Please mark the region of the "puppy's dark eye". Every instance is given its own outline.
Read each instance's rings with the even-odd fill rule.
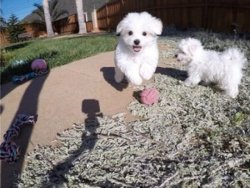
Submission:
[[[145,32],[143,32],[142,35],[145,36],[148,34]]]
[[[131,35],[134,33],[131,31],[129,31],[128,34]]]

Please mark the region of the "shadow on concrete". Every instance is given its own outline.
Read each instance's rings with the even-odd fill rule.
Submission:
[[[67,183],[67,179],[66,179],[65,175],[67,175],[70,169],[74,167],[79,162],[80,162],[81,155],[88,151],[91,151],[94,147],[98,138],[96,133],[96,129],[99,127],[99,123],[97,117],[102,117],[103,115],[100,110],[100,108],[99,101],[95,99],[85,99],[82,103],[82,112],[88,116],[85,120],[85,130],[83,134],[81,139],[82,143],[80,147],[76,150],[72,152],[71,156],[68,157],[68,158],[54,166],[53,169],[48,172],[48,175],[49,179],[45,182],[43,183],[42,187],[58,187],[62,186],[63,183]]]
[[[116,83],[114,79],[115,70],[114,67],[103,67],[103,69],[102,67],[100,71],[104,74],[103,75],[104,79],[113,87],[117,90],[119,91],[123,91],[122,90],[127,88],[128,87],[128,83],[125,79],[120,83]]]
[[[27,150],[30,140],[33,129],[33,126],[25,126],[21,128],[20,133],[17,137],[14,138],[14,140],[20,148],[21,150],[20,158],[18,159],[16,163],[10,164],[3,161],[1,161],[1,187],[6,188],[13,187],[13,182],[14,184],[17,180],[17,175],[21,173],[23,165],[24,165],[24,156]],[[10,127],[14,122],[18,114],[24,114],[37,116],[38,119],[40,117],[37,113],[39,101],[39,95],[42,89],[45,82],[49,75],[49,73],[40,77],[34,78],[31,82],[24,93],[22,99],[21,99],[19,107],[13,117],[12,124],[11,122]],[[4,89],[6,88],[1,88]]]
[[[2,104],[0,104],[0,113],[1,115],[4,109],[4,105]]]
[[[21,85],[14,84],[10,82],[5,84],[4,84],[0,87],[2,88],[1,91],[0,95],[0,99],[2,99],[12,91]]]

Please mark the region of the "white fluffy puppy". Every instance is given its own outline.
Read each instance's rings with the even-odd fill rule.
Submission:
[[[187,65],[188,78],[185,80],[185,84],[189,86],[198,84],[200,81],[204,81],[206,83],[216,83],[228,95],[234,99],[238,94],[238,87],[241,81],[242,75],[242,69],[247,60],[243,54],[238,49],[234,48],[230,48],[221,53],[215,51],[209,50],[205,50],[199,40],[191,38],[181,40],[179,46],[180,52],[176,56],[178,61]]]
[[[157,43],[157,35],[160,35],[162,31],[162,22],[158,19],[152,16],[146,12],[140,13],[129,13],[118,25],[116,31],[119,37],[119,41],[115,51],[115,81],[119,83],[124,79],[124,74],[128,81],[135,85],[141,85],[143,80],[149,80],[153,75],[156,69],[158,62],[159,55]]]

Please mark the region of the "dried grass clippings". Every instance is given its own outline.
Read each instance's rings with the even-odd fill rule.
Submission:
[[[222,35],[203,32],[189,31],[185,33],[179,33],[160,38],[159,45],[161,49],[161,54],[160,62],[170,65],[155,74],[155,81],[149,85],[156,88],[160,93],[160,102],[148,107],[135,100],[128,107],[132,114],[141,117],[135,122],[125,123],[123,119],[124,115],[119,114],[110,118],[106,117],[98,117],[94,120],[82,124],[76,125],[71,129],[66,130],[58,135],[58,140],[61,144],[57,147],[45,146],[39,146],[28,155],[26,166],[17,183],[17,187],[144,187],[246,187],[250,185],[250,63],[245,69],[238,99],[231,99],[211,87],[202,86],[186,87],[182,81],[185,77],[185,73],[180,65],[175,64],[171,59],[176,52],[178,43],[183,38],[189,36],[200,38],[207,48],[222,50],[228,46],[234,45],[245,51],[250,61],[250,42],[248,41]],[[95,131],[89,131],[86,126],[93,126]]]

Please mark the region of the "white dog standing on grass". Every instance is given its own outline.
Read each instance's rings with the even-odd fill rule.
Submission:
[[[179,46],[180,52],[176,56],[178,61],[187,65],[188,78],[185,80],[185,84],[189,86],[198,84],[200,81],[204,81],[206,83],[216,83],[228,95],[234,99],[239,93],[238,88],[241,81],[242,75],[242,69],[247,60],[242,52],[241,52],[236,48],[230,48],[221,53],[215,51],[209,50],[205,50],[199,40],[191,38],[181,40]]]
[[[162,23],[160,19],[153,17],[147,12],[140,13],[129,13],[118,25],[116,31],[119,36],[119,41],[115,53],[115,81],[119,83],[123,80],[125,76],[129,82],[135,85],[141,85],[144,80],[149,80],[153,75],[156,69],[158,62],[159,54],[157,42],[157,37],[161,34],[162,30]]]

